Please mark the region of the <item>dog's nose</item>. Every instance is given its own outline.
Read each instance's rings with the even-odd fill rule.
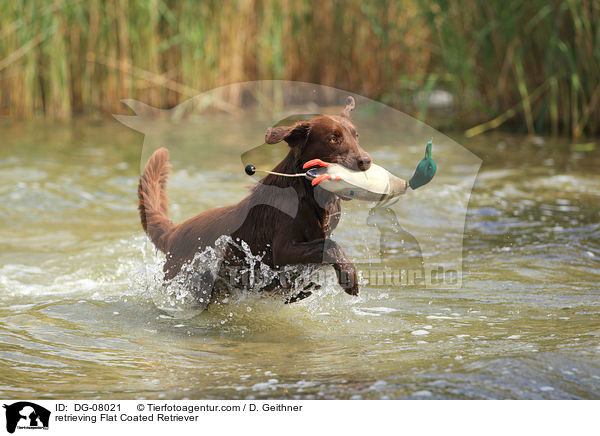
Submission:
[[[361,156],[357,159],[357,165],[359,169],[359,170],[364,171],[368,170],[370,167],[372,162],[370,156],[366,154]]]

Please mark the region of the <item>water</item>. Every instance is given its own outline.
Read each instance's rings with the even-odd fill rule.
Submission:
[[[463,249],[463,281],[461,289],[426,289],[419,285],[376,286],[363,283],[358,299],[329,284],[299,303],[285,305],[280,295],[235,294],[202,312],[189,311],[182,289],[166,292],[160,284],[161,255],[149,244],[138,223],[136,190],[143,136],[113,121],[79,121],[69,126],[2,123],[3,143],[0,152],[0,396],[7,398],[300,398],[394,398],[596,398],[600,397],[600,150],[580,151],[571,142],[497,134],[460,142],[484,160],[469,202]],[[196,149],[193,160],[173,157],[174,171],[169,183],[172,219],[180,221],[210,207],[232,203],[245,196],[248,179],[242,172],[238,152],[257,144],[227,129],[228,121],[217,117],[196,131],[185,147]],[[370,230],[366,203],[344,203],[344,216],[334,236],[353,260],[364,255],[365,237]],[[401,224],[420,210],[405,205],[422,204],[428,210],[459,208],[450,183],[426,186],[421,197],[394,206]],[[438,250],[441,257],[454,249],[455,235],[446,235],[426,220],[422,221],[435,243],[421,245],[424,257]],[[408,177],[390,143],[364,144],[378,163]],[[433,149],[441,171],[435,179],[448,183],[470,169],[450,160],[442,145]],[[422,152],[418,133],[398,140],[415,145],[402,155],[413,167]],[[393,237],[387,239],[385,266],[404,265]],[[266,122],[237,121],[251,138],[261,138]],[[221,131],[240,149],[209,147]]]

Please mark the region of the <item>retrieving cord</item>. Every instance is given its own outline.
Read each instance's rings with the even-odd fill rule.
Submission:
[[[298,173],[294,174],[280,173],[271,171],[256,169],[254,165],[252,164],[248,164],[245,168],[245,170],[246,174],[250,176],[255,174],[255,172],[261,172],[275,175],[279,176],[290,177],[306,177],[306,173]]]

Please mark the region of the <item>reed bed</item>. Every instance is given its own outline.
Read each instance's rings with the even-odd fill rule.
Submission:
[[[427,122],[433,114],[428,105],[430,91],[443,88],[454,96],[453,126],[466,127],[470,135],[503,125],[533,133],[551,133],[575,136],[597,135],[600,110],[600,8],[598,0],[527,1],[425,0],[334,1],[290,0],[187,1],[163,0],[0,0],[0,115],[18,119],[34,118],[67,119],[77,115],[123,112],[121,98],[135,98],[157,107],[171,107],[196,94],[224,84],[261,79],[284,79],[319,83],[356,92],[409,111]],[[226,97],[233,105],[242,104],[244,97],[234,87]]]
[[[431,52],[436,60],[434,69],[445,75],[446,85],[456,97],[461,98],[462,118],[477,119],[486,114],[489,121],[467,130],[468,136],[506,124],[532,134],[549,133],[578,137],[583,135],[598,136],[600,124],[600,2],[596,0],[531,1],[505,0],[470,1],[450,0],[428,0],[421,3],[424,20],[432,30],[432,40],[435,45]]]

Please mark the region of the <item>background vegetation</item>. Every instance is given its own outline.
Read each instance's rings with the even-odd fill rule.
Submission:
[[[452,97],[449,117],[452,127],[465,127],[469,136],[500,126],[536,133],[577,136],[599,134],[600,105],[600,0],[419,0],[381,1],[243,0],[223,2],[214,0],[0,0],[0,116],[22,119],[37,117],[65,120],[80,114],[123,112],[120,98],[136,98],[154,106],[170,107],[198,93],[223,84],[256,79],[286,79],[319,83],[356,92],[408,111],[429,123],[440,115],[432,109],[432,92],[447,91]],[[231,103],[239,104],[244,96],[230,95]]]

